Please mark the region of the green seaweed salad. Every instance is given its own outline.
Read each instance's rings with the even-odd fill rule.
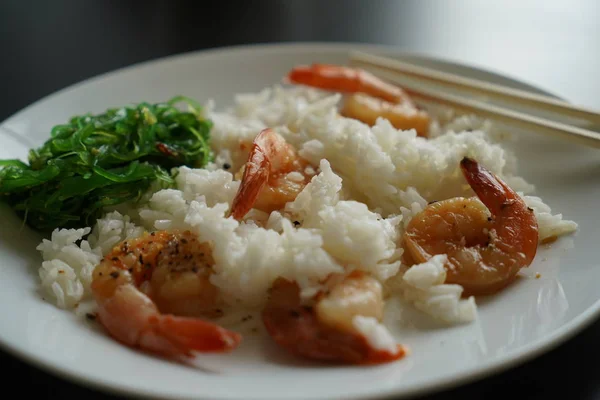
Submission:
[[[72,228],[92,225],[100,215],[104,207],[112,206],[129,201],[137,201],[155,182],[164,187],[171,187],[174,182],[173,168],[184,165],[196,168],[202,167],[213,158],[209,145],[209,139],[212,122],[202,117],[201,108],[194,100],[179,95],[164,103],[150,104],[144,102],[134,105],[109,109],[98,115],[87,114],[72,117],[68,123],[55,126],[51,130],[49,139],[40,147],[29,151],[28,164],[16,159],[0,160],[0,200],[6,203],[33,229],[46,232],[58,228]],[[181,103],[187,106],[185,111],[176,106]]]

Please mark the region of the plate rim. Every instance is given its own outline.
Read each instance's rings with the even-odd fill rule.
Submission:
[[[360,48],[365,48],[392,53],[399,55],[424,59],[435,62],[443,63],[459,67],[465,67],[475,69],[514,81],[529,88],[524,90],[533,90],[543,94],[563,100],[565,99],[554,93],[540,87],[534,83],[519,77],[501,71],[494,68],[476,63],[467,64],[455,57],[442,57],[422,52],[406,50],[399,46],[379,44],[374,42],[328,41],[295,41],[291,42],[260,42],[217,47],[181,52],[165,56],[153,58],[130,64],[103,72],[72,83],[45,95],[32,102],[0,121],[0,128],[12,131],[6,125],[39,104],[68,92],[75,90],[82,86],[98,81],[135,69],[154,66],[158,64],[167,63],[203,55],[214,55],[257,48],[276,52],[290,48],[317,47],[323,50],[345,48],[348,50]]]
[[[107,71],[76,82],[50,93],[27,105],[0,122],[0,130],[16,133],[7,125],[14,119],[18,118],[40,104],[86,85],[138,68],[151,68],[159,64],[168,63],[197,57],[223,54],[254,49],[277,52],[284,50],[308,48],[317,48],[322,51],[330,51],[348,50],[360,48],[386,52],[390,54],[419,58],[425,60],[477,70],[507,79],[527,87],[525,90],[533,90],[543,94],[564,100],[563,98],[537,85],[520,78],[489,67],[470,62],[466,63],[454,58],[442,57],[420,52],[406,50],[398,46],[366,42],[294,41],[292,42],[263,42],[225,46],[182,52],[138,62]],[[370,399],[407,398],[427,394],[433,394],[447,389],[460,387],[503,372],[524,364],[562,345],[597,321],[600,316],[600,296],[594,303],[570,321],[536,343],[520,349],[510,351],[500,356],[482,363],[473,371],[460,371],[452,373],[430,384],[412,387],[380,389],[368,394],[348,395],[347,400]],[[138,398],[165,399],[164,395],[145,390],[143,386],[129,387],[102,379],[94,379],[77,370],[35,356],[10,345],[0,335],[0,348],[8,354],[32,366],[57,378],[65,380],[86,389],[97,390],[105,393]],[[205,397],[172,394],[167,397],[173,399],[200,399]],[[318,397],[324,399],[336,398],[332,395]],[[232,397],[215,397],[225,399]]]

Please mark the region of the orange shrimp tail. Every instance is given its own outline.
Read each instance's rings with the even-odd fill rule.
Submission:
[[[207,321],[186,317],[180,317],[169,314],[160,314],[155,304],[145,295],[140,292],[132,285],[118,286],[110,297],[106,298],[96,287],[104,288],[96,282],[93,288],[98,305],[98,321],[114,339],[128,346],[169,357],[178,357],[182,356],[193,357],[193,351],[204,352],[227,352],[237,347],[241,340],[241,336]]]
[[[301,65],[295,67],[288,73],[284,79],[285,83],[299,84],[309,86],[325,89],[323,81],[315,72],[311,66],[305,65]]]
[[[313,310],[300,304],[299,290],[296,284],[279,278],[273,287],[269,303],[262,314],[264,324],[269,335],[280,346],[296,356],[324,362],[356,364],[379,364],[393,361],[401,358],[407,353],[400,345],[396,353],[373,349],[362,335],[345,332],[328,327],[319,322]]]
[[[266,128],[259,133],[255,138],[245,166],[243,176],[237,193],[232,203],[231,211],[230,215],[235,219],[239,220],[245,216],[256,203],[265,185],[274,177],[281,173],[282,167],[281,163],[289,163],[290,149],[285,139],[270,128]]]
[[[255,203],[262,189],[268,181],[271,168],[271,164],[265,149],[261,145],[264,136],[270,134],[270,129],[264,129],[255,139],[246,163],[241,183],[237,193],[232,203],[230,215],[236,220],[240,220],[248,213]]]
[[[522,198],[497,176],[472,159],[464,157],[460,164],[463,173],[467,181],[478,197],[489,210],[497,221],[502,217],[502,223],[496,223],[496,228],[499,236],[504,238],[496,244],[503,247],[506,251],[514,253],[522,253],[525,257],[521,266],[528,266],[533,260],[536,254],[539,236],[538,225],[532,209],[528,207]]]
[[[156,326],[156,333],[160,336],[170,341],[174,347],[181,349],[184,354],[190,356],[192,351],[203,352],[229,352],[236,348],[240,343],[242,339],[241,335],[235,332],[230,331],[210,322],[198,319],[168,315],[164,315],[154,319]]]
[[[315,87],[324,90],[352,93],[361,92],[394,103],[408,102],[409,99],[405,92],[400,88],[394,85],[390,84],[363,70],[359,69],[342,66],[326,64],[313,64],[309,66],[303,65],[294,67],[287,75],[285,81],[292,83]]]
[[[397,350],[394,354],[388,351],[378,350],[374,350],[372,348],[362,364],[368,365],[371,364],[380,364],[392,362],[400,359],[404,357],[408,354],[408,350],[405,346],[398,344],[397,346]]]
[[[465,157],[460,162],[462,171],[468,183],[479,198],[486,206],[492,214],[497,215],[505,206],[505,201],[512,201],[518,198],[518,195],[495,175],[477,162],[478,161]]]
[[[298,66],[292,69],[287,76],[287,81],[293,83],[319,88],[325,90],[354,93],[360,91],[361,87],[356,70],[345,67],[325,64],[313,64],[310,66]]]

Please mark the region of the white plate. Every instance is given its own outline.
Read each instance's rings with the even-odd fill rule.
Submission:
[[[116,392],[162,398],[274,399],[371,398],[422,393],[460,384],[512,366],[541,353],[567,339],[595,319],[600,308],[600,293],[595,282],[600,282],[600,270],[596,256],[600,219],[594,205],[600,196],[600,180],[594,175],[600,172],[600,154],[588,148],[574,146],[526,134],[517,147],[521,174],[537,186],[538,192],[553,209],[580,224],[580,231],[541,250],[525,277],[499,295],[479,302],[480,318],[470,325],[444,329],[416,322],[415,326],[393,329],[400,341],[411,348],[412,354],[399,362],[371,368],[318,366],[297,361],[278,350],[267,340],[247,338],[242,347],[231,355],[206,357],[204,364],[217,373],[190,369],[122,347],[88,324],[76,321],[70,312],[62,311],[43,301],[37,292],[39,256],[35,249],[41,237],[26,229],[20,231],[20,222],[4,208],[0,228],[0,341],[7,350],[48,371],[87,385]],[[230,104],[234,93],[259,90],[278,81],[293,65],[315,61],[344,63],[349,49],[377,50],[371,46],[309,44],[241,47],[194,53],[138,65],[92,79],[61,91],[34,104],[7,120],[0,129],[0,158],[25,157],[28,143],[37,145],[47,138],[51,127],[78,113],[104,111],[107,107],[142,101],[161,101],[180,93],[202,100],[212,96],[220,107]],[[479,70],[398,52],[408,60],[516,87],[534,89],[511,79]],[[543,275],[540,279],[533,278],[537,271]]]

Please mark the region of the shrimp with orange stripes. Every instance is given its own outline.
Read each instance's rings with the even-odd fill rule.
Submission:
[[[309,66],[303,65],[293,68],[287,75],[285,80],[290,83],[311,86],[324,90],[347,93],[341,112],[342,116],[359,120],[372,126],[381,117],[388,120],[395,128],[404,130],[415,129],[418,135],[424,137],[428,136],[430,118],[427,112],[418,108],[406,92],[401,88],[386,82],[364,70],[342,66],[326,64],[313,64]]]
[[[391,362],[401,359],[408,353],[405,347],[395,343],[391,337],[387,340],[378,339],[379,344],[375,344],[364,335],[357,326],[357,317],[370,319],[379,323],[383,317],[384,305],[382,285],[376,279],[361,271],[353,271],[341,280],[336,276],[332,276],[329,282],[324,283],[330,288],[307,301],[301,299],[299,287],[296,283],[280,278],[274,282],[270,294],[269,300],[262,314],[263,321],[268,333],[277,344],[296,356],[324,362],[348,364],[379,364]]]
[[[504,288],[514,280],[521,268],[529,266],[536,255],[538,243],[538,225],[533,210],[527,206],[523,199],[498,177],[473,160],[465,157],[461,162],[461,169],[468,183],[477,196],[468,198],[461,197],[444,200],[429,205],[412,219],[407,226],[403,239],[409,262],[423,263],[436,254],[447,254],[446,283],[460,284],[464,289],[464,296],[491,294]]]
[[[291,144],[287,143],[283,137],[268,127],[261,131],[254,140],[247,161],[237,175],[241,175],[241,184],[231,206],[231,216],[235,219],[241,219],[253,208],[269,213],[283,208],[287,202],[293,201],[306,185],[310,182],[311,176],[306,173],[307,168],[312,168],[309,162],[299,156],[296,150]]]
[[[225,329],[209,321],[208,317],[219,316],[219,291],[209,280],[214,262],[210,245],[188,231],[156,231],[135,239],[123,241],[107,254],[93,272],[91,290],[98,306],[97,319],[113,338],[128,346],[174,358],[192,358],[195,352],[229,352],[239,345],[241,338],[239,334]]]

